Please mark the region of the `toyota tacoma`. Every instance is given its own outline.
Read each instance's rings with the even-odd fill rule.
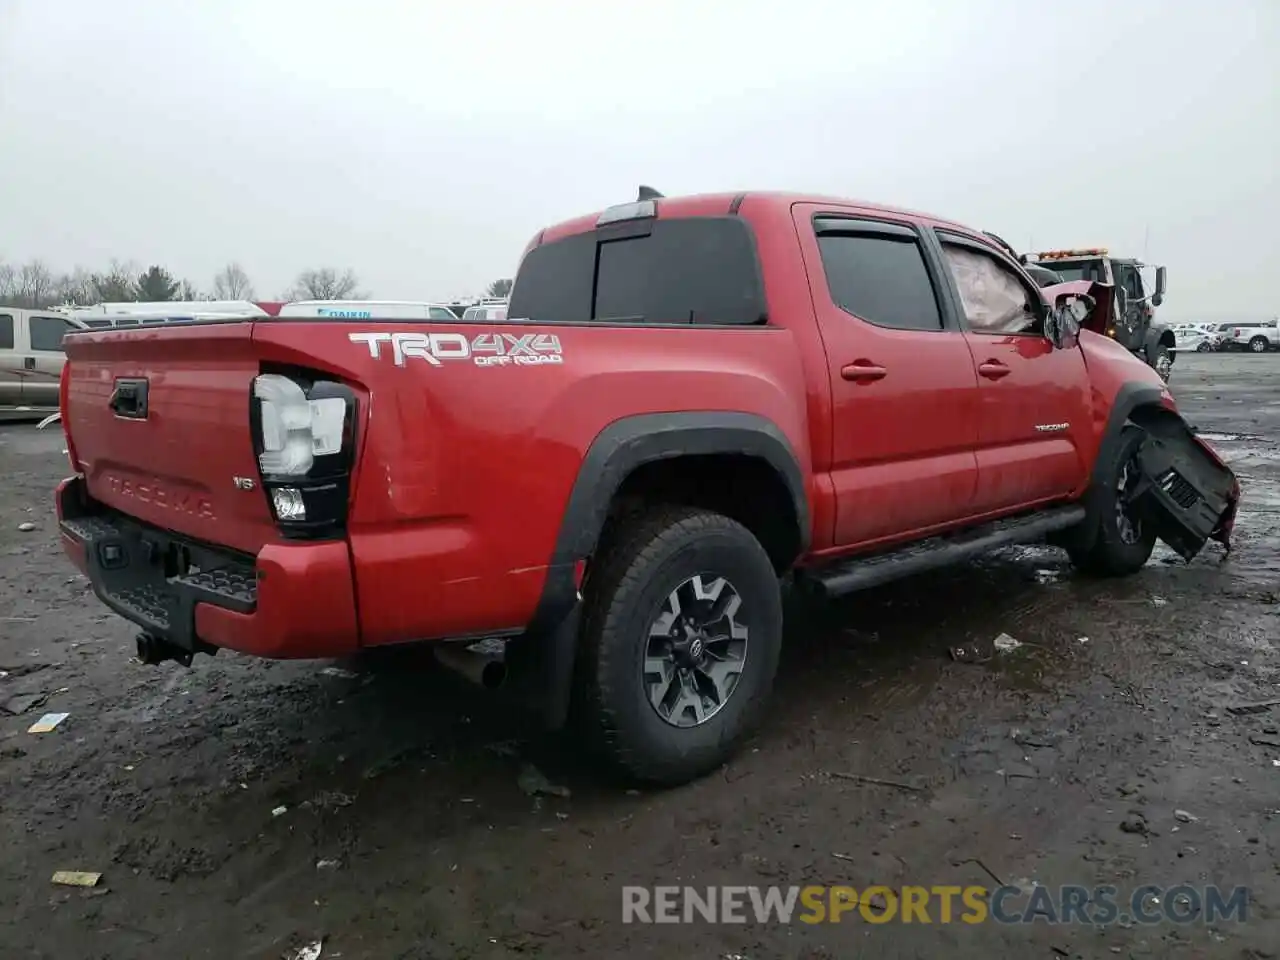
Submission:
[[[835,596],[1000,546],[1049,540],[1089,574],[1120,577],[1142,569],[1160,538],[1189,560],[1212,538],[1227,546],[1240,492],[1235,476],[1184,422],[1160,377],[1107,335],[1114,298],[1108,285],[1083,281],[1041,287],[991,235],[931,216],[845,200],[763,193],[668,198],[643,187],[639,199],[542,229],[524,251],[504,321],[479,323],[280,316],[69,333],[61,388],[62,426],[73,473],[55,491],[63,546],[103,603],[138,626],[138,656],[149,664],[227,649],[270,658],[331,658],[402,643],[432,643],[441,659],[480,681],[519,690],[553,728],[573,722],[593,748],[633,779],[686,782],[723,763],[763,714],[782,646],[782,579]]]

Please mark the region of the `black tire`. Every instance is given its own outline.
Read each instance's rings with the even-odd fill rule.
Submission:
[[[1135,426],[1125,426],[1116,450],[1105,465],[1099,464],[1100,487],[1096,490],[1097,534],[1088,550],[1074,548],[1069,551],[1074,565],[1084,573],[1102,577],[1122,577],[1135,573],[1147,563],[1154,548],[1156,537],[1155,532],[1133,520],[1138,537],[1130,542],[1122,536],[1117,512],[1118,486],[1123,469],[1133,460],[1146,435],[1145,431]],[[1135,480],[1131,474],[1129,484]]]
[[[576,713],[592,748],[627,778],[666,785],[686,783],[722,765],[761,718],[775,676],[782,639],[781,585],[769,557],[756,538],[742,525],[722,515],[694,508],[662,506],[635,517],[605,545],[584,585],[585,604],[579,661]],[[742,599],[738,619],[749,628],[740,678],[719,709],[698,725],[678,728],[660,716],[650,700],[643,670],[650,629],[671,593],[689,578],[700,575],[725,578]]]
[[[1207,341],[1202,341],[1197,347],[1197,352],[1210,352],[1212,348]]]
[[[1252,352],[1259,353],[1267,352],[1270,348],[1270,342],[1265,336],[1256,336],[1249,341],[1249,348]]]

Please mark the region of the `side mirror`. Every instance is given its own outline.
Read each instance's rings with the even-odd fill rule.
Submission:
[[[1046,335],[1057,349],[1068,349],[1076,345],[1080,330],[1095,308],[1097,303],[1093,298],[1085,294],[1064,294],[1058,298],[1056,303],[1050,308],[1046,321]]]
[[[1160,265],[1156,270],[1155,290],[1151,298],[1151,302],[1153,306],[1158,307],[1162,304],[1166,288],[1166,268]]]

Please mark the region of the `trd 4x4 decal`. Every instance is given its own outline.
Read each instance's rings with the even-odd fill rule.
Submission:
[[[372,358],[380,360],[383,344],[390,344],[395,366],[404,367],[408,358],[421,359],[434,366],[441,366],[444,361],[469,360],[478,366],[562,364],[561,345],[557,335],[541,334],[482,333],[470,338],[459,333],[369,332],[349,334],[349,341],[366,345]]]

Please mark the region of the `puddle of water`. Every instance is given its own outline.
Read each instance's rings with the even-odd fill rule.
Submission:
[[[1230,465],[1251,466],[1262,466],[1280,461],[1280,450],[1269,450],[1253,446],[1227,452],[1219,451],[1224,461]]]
[[[1280,491],[1259,491],[1251,484],[1243,488],[1243,505],[1240,511],[1240,515],[1245,515],[1257,509],[1266,510],[1280,509]]]
[[[1196,435],[1201,439],[1213,442],[1264,441],[1262,437],[1255,435],[1227,433],[1201,432]]]
[[[1007,686],[1023,692],[1046,693],[1051,689],[1047,681],[1048,674],[1061,674],[1066,665],[1061,657],[1048,648],[1030,644],[1025,644],[1015,651],[998,654],[984,666],[998,674]]]

